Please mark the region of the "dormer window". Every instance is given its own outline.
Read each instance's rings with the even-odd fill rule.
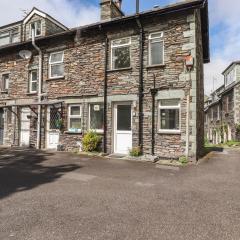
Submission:
[[[9,44],[18,42],[20,41],[20,37],[18,28],[16,28],[6,31],[0,32],[0,46]]]
[[[35,37],[38,37],[42,35],[42,27],[41,20],[37,20],[39,21],[32,22],[30,25],[30,30],[31,28],[30,35],[30,39],[32,36],[32,31],[34,30]]]
[[[225,86],[227,86],[233,83],[234,82],[236,77],[236,72],[234,67],[233,69],[226,74],[225,79]]]

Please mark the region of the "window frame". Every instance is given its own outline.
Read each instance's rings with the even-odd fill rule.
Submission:
[[[3,73],[1,76],[1,91],[4,92],[8,92],[9,90],[10,76],[10,74],[8,73]],[[8,76],[8,79],[7,77],[8,80],[6,85],[6,78],[4,77]],[[7,85],[7,89],[6,87]]]
[[[1,31],[0,34],[0,39],[4,38],[5,37],[1,37],[1,34],[5,34],[4,33],[8,35],[4,36],[9,38],[9,42],[5,44],[0,44],[0,46],[8,45],[9,44],[16,43],[20,42],[20,36],[19,27],[16,27],[6,30]],[[19,40],[17,41],[13,41],[13,35],[14,31],[17,31],[19,38]]]
[[[63,78],[65,74],[64,68],[63,71],[63,75],[59,76],[54,76],[53,78],[52,74],[52,70],[51,68],[54,64],[55,66],[58,65],[63,65],[63,69],[64,67],[64,51],[57,51],[59,52],[54,52],[50,53],[49,60],[49,77],[50,79],[54,79]],[[53,54],[60,54],[58,53],[62,53],[62,60],[60,61],[56,61],[58,62],[51,63],[51,58]]]
[[[32,91],[32,83],[35,82],[37,83],[37,86],[39,86],[38,85],[39,77],[38,69],[33,69],[29,70],[29,93],[37,93],[38,91],[38,87],[37,87],[37,90],[36,91]],[[37,72],[37,80],[36,81],[32,81],[32,74],[33,72]]]
[[[110,66],[111,70],[119,70],[127,68],[131,68],[131,50],[132,38],[130,37],[122,37],[124,38],[112,39],[111,42],[111,51],[110,62],[111,60]],[[114,68],[113,65],[114,67],[113,54],[113,50],[114,48],[127,47],[125,46],[129,46],[129,51],[130,63],[129,67],[119,68]],[[129,43],[117,45],[118,46],[113,46],[113,42],[115,41],[122,40],[125,39],[129,39]]]
[[[37,20],[32,22],[29,24],[29,37],[31,40],[32,36],[32,24],[34,24],[34,28],[35,32],[34,31],[35,37],[39,37],[43,35],[42,32],[43,27],[42,26],[42,20]],[[38,35],[36,34],[37,30],[36,25],[37,22],[40,22],[40,26],[41,30],[40,28],[40,34]]]
[[[66,130],[70,133],[82,133],[83,115],[83,108],[82,104],[72,104],[68,105],[68,115],[67,113],[68,119],[68,130]],[[71,131],[70,128],[71,130],[70,125],[70,120],[73,119],[81,119],[81,128],[77,130],[79,131]],[[73,107],[79,107],[80,109],[80,115],[71,115],[71,108]]]
[[[162,31],[158,32],[153,32],[149,34],[148,41],[148,52],[149,50],[148,58],[148,62],[149,66],[160,66],[165,64],[165,51],[164,32]],[[152,59],[151,48],[151,44],[152,44],[151,40],[155,40],[158,39],[160,40],[158,41],[163,43],[162,59],[162,63],[160,64],[152,64]],[[153,37],[151,36],[155,34],[161,34],[161,37]]]
[[[91,105],[103,105],[104,107],[104,103],[102,102],[97,102],[99,103],[95,102],[97,103],[89,103],[89,108],[88,106],[89,111],[88,118],[88,126],[89,130],[94,131],[97,133],[103,133],[104,132],[104,128],[102,129],[92,129],[91,126]]]
[[[181,134],[181,99],[160,99],[158,102],[158,133],[167,134]],[[161,110],[165,110],[163,109],[168,110],[179,110],[179,129],[161,129]],[[179,101],[178,105],[173,106],[162,106],[160,102],[164,100],[175,100]]]

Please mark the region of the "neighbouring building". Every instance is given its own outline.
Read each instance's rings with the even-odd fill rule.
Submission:
[[[231,140],[240,141],[240,60],[235,62],[231,63],[223,73],[224,77],[224,84],[212,93],[210,97],[205,103],[205,136],[208,141],[215,144],[223,143]]]
[[[82,136],[91,129],[102,135],[102,151],[109,153],[127,154],[130,148],[139,147],[143,153],[168,158],[177,158],[184,154],[196,160],[202,153],[204,142],[204,91],[203,64],[209,61],[208,1],[202,0],[184,1],[163,7],[156,7],[152,10],[125,16],[121,9],[122,1],[101,0],[101,21],[90,25],[69,29],[47,14],[35,8],[21,21],[0,28],[0,74],[1,80],[0,111],[0,144],[11,146],[29,146],[50,149],[72,150],[81,148]],[[37,47],[33,47],[32,34],[34,34]]]

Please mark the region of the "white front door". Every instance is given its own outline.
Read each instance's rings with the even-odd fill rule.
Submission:
[[[50,149],[57,149],[57,147],[59,144],[59,130],[57,124],[58,126],[58,122],[60,119],[60,115],[58,111],[58,109],[51,107],[48,108],[47,121],[47,148]]]
[[[21,111],[21,122],[20,139],[20,146],[29,147],[30,145],[30,119],[28,117],[31,113],[29,108],[22,108]]]
[[[114,153],[123,154],[128,154],[130,149],[132,148],[132,107],[130,103],[121,103],[115,104],[114,109]]]

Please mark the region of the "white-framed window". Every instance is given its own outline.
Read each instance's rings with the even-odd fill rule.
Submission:
[[[236,69],[234,68],[228,72],[225,76],[225,85],[227,86],[234,82],[236,78]]]
[[[130,57],[131,38],[129,37],[125,38],[124,38],[116,40],[112,40],[111,43],[111,69],[114,70],[128,68],[131,66],[131,55]]]
[[[68,131],[71,132],[76,133],[80,133],[82,129],[82,105],[69,105],[68,114]]]
[[[6,45],[8,44],[15,43],[20,41],[20,37],[19,30],[18,28],[13,28],[15,29],[11,29],[7,31],[0,32],[0,46]]]
[[[34,29],[34,36],[37,37],[41,36],[42,34],[42,24],[41,20],[36,20],[38,21],[33,21],[35,22],[30,23],[30,28],[29,37],[32,38],[32,32]]]
[[[57,52],[53,53],[50,54],[49,63],[49,74],[50,78],[57,78],[64,77],[64,53],[62,50],[61,52]]]
[[[9,90],[9,74],[3,74],[2,77],[2,89],[0,90],[4,91],[4,92]]]
[[[159,121],[158,126],[159,124],[159,132],[180,133],[180,100],[178,99],[169,99],[165,100],[160,100],[159,103]]]
[[[217,109],[217,120],[220,120],[220,106],[218,104]]]
[[[163,65],[164,63],[164,43],[163,36],[164,36],[163,32],[157,32],[149,35],[149,64],[150,66],[155,65]]]
[[[89,129],[93,130],[97,132],[103,132],[104,128],[104,107],[103,103],[92,103],[94,104],[89,104]]]
[[[36,69],[32,70],[29,73],[29,92],[31,93],[35,93],[37,92],[38,80],[38,70]]]
[[[211,121],[213,121],[214,117],[214,110],[215,109],[211,108]]]

